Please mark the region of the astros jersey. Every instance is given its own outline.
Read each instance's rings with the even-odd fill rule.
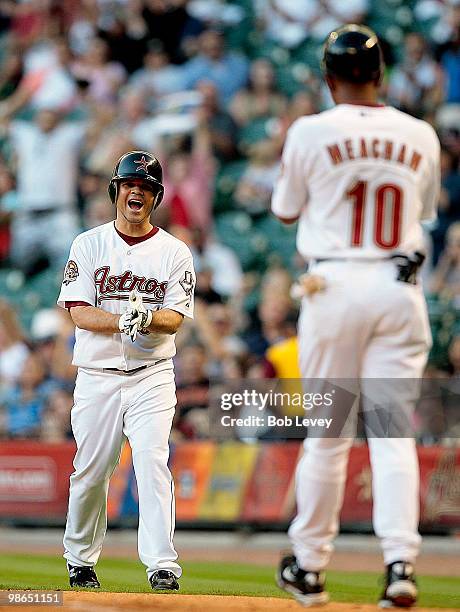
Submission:
[[[131,246],[125,242],[115,229],[113,221],[83,233],[74,240],[66,267],[58,304],[64,308],[66,302],[84,302],[115,314],[120,314],[127,310],[129,295],[133,289],[142,296],[145,307],[154,310],[169,308],[189,317],[193,317],[193,294],[195,279],[192,257],[187,245],[161,229],[147,239]],[[134,344],[126,334],[99,334],[77,328],[73,364],[78,366],[92,368],[114,368],[130,370],[160,359],[170,358],[176,353],[174,335],[140,332]]]
[[[297,248],[306,259],[324,257],[381,258],[396,253],[409,253],[423,248],[422,229],[419,222],[435,218],[439,191],[439,167],[440,147],[438,138],[431,126],[391,107],[341,104],[319,114],[298,119],[289,130],[283,153],[282,169],[272,198],[272,210],[278,217],[293,218],[300,215],[297,236]]]

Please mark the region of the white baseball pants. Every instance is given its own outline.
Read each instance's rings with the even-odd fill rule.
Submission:
[[[347,379],[359,383],[364,397],[366,384],[375,392],[380,390],[387,401],[394,403],[394,407],[410,417],[417,396],[411,390],[401,393],[401,386],[389,384],[391,378],[419,379],[423,373],[431,340],[425,301],[421,287],[396,281],[396,267],[391,261],[361,262],[347,260],[318,263],[311,271],[325,277],[328,289],[303,300],[299,324],[300,364],[303,379]],[[297,515],[288,531],[300,567],[317,572],[327,567],[333,548],[332,542],[339,529],[339,515],[343,499],[348,456],[354,433],[346,437],[336,438],[318,437],[305,439],[304,454],[297,467],[296,480]],[[368,439],[373,479],[373,520],[375,532],[381,539],[385,565],[397,560],[414,561],[419,551],[420,539],[418,532],[419,506],[419,471],[414,438],[371,437]]]
[[[129,440],[138,490],[139,506],[138,553],[147,570],[148,578],[157,569],[171,570],[178,578],[181,574],[172,540],[175,526],[174,485],[168,466],[169,448],[168,442],[176,405],[173,360],[165,360],[131,375],[111,371],[79,368],[71,414],[72,428],[77,445],[73,473],[70,478],[70,495],[66,528],[63,542],[65,550],[64,556],[70,564],[80,566],[94,566],[99,559],[107,526],[107,496],[110,478],[118,462],[125,439]]]

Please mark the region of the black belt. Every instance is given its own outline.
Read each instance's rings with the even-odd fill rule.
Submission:
[[[118,372],[121,373],[131,375],[162,362],[162,361],[166,361],[166,359],[162,359],[157,361],[135,368],[131,370],[124,370],[116,368],[103,368],[104,371]]]
[[[24,211],[32,217],[40,217],[53,214],[58,212],[62,212],[60,208],[45,208],[41,209],[32,209],[28,211]]]
[[[392,260],[396,259],[405,260],[410,260],[414,259],[418,263],[422,264],[425,257],[424,254],[417,251],[416,250],[413,254],[395,253],[386,257],[375,257],[377,258],[367,257],[362,258],[360,257],[334,257],[316,258],[312,257],[311,260],[316,263],[326,262],[331,261],[347,261],[354,260],[358,262],[366,261],[369,262],[378,262]]]
[[[395,253],[385,258],[379,258],[374,260],[373,258],[355,258],[356,262],[368,261],[366,262],[394,261],[398,271],[397,280],[411,284],[417,284],[417,271],[422,265],[425,259],[424,253],[417,251],[409,255],[401,253]],[[314,260],[317,263],[332,261],[345,261],[353,258],[321,258]]]
[[[319,258],[312,258],[312,262],[317,263],[327,262],[334,261],[339,262],[343,262],[352,260],[358,262],[370,262],[370,263],[386,261],[397,256],[390,256],[392,257],[379,258],[375,258],[345,257],[341,257]]]

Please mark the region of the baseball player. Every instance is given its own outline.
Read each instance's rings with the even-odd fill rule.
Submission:
[[[435,218],[439,189],[439,141],[431,125],[377,102],[383,68],[382,55],[376,35],[366,27],[346,25],[330,33],[325,46],[323,64],[326,82],[337,106],[317,115],[300,118],[290,127],[284,147],[282,169],[273,195],[272,210],[284,223],[298,221],[297,248],[309,264],[309,275],[299,283],[305,287],[299,322],[300,366],[303,379],[353,379],[363,386],[370,379],[421,378],[431,340],[424,296],[415,274],[424,257],[421,221]],[[294,553],[281,561],[277,578],[279,586],[294,595],[304,606],[327,603],[324,572],[332,553],[332,542],[337,532],[345,482],[348,454],[353,438],[308,437],[296,474],[297,515],[288,530]],[[374,529],[381,540],[386,568],[382,606],[411,606],[418,598],[414,576],[414,564],[421,541],[417,530],[419,476],[415,442],[411,437],[373,437],[368,440],[373,475]],[[393,396],[397,410],[409,414],[412,400]]]
[[[117,464],[126,438],[130,442],[139,498],[138,554],[147,569],[148,578],[153,589],[178,590],[181,571],[173,544],[174,520],[174,486],[168,466],[168,443],[176,402],[172,358],[175,354],[175,334],[185,317],[192,317],[195,277],[191,253],[186,245],[166,232],[150,223],[150,215],[159,205],[163,197],[162,168],[157,159],[145,151],[131,151],[122,156],[116,164],[108,189],[110,198],[116,207],[116,220],[80,234],[74,241],[66,267],[58,304],[68,309],[76,326],[76,339],[73,362],[78,368],[71,419],[77,450],[74,461],[75,470],[70,479],[70,494],[64,545],[71,587],[100,587],[94,568],[100,555],[107,525],[107,495],[110,478]]]

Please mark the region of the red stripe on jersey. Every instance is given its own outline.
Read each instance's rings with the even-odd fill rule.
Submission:
[[[83,301],[65,301],[65,308],[69,310],[73,307],[80,306],[90,306],[90,304]]]

